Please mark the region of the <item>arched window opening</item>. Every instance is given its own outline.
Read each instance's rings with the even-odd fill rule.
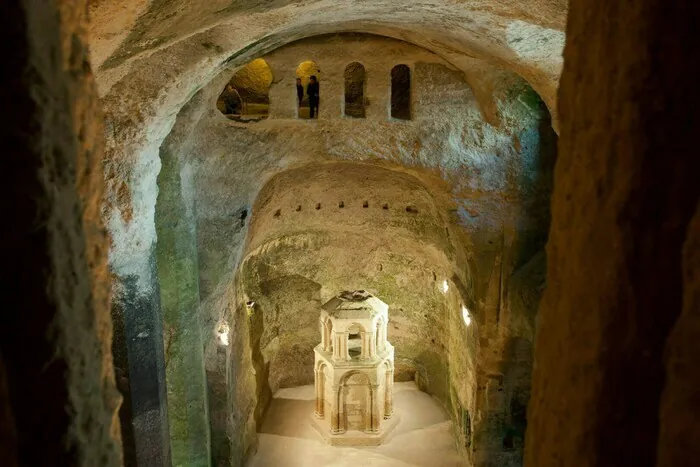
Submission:
[[[217,101],[217,108],[230,119],[238,121],[257,121],[268,117],[269,107],[269,89],[273,79],[272,72],[264,59],[256,59],[251,62],[235,73],[222,92]]]
[[[365,75],[365,69],[363,65],[354,61],[346,67],[344,72],[345,102],[344,115],[356,118],[365,118],[365,101],[364,97]]]
[[[411,75],[410,68],[406,65],[396,65],[391,72],[391,117],[396,119],[411,120]]]
[[[320,99],[320,70],[315,62],[311,61],[304,61],[297,67],[296,74],[296,87],[298,111],[298,117],[306,119],[318,118]]]
[[[362,353],[362,348],[361,329],[359,325],[352,325],[348,330],[348,352],[350,357],[353,358],[360,356]]]

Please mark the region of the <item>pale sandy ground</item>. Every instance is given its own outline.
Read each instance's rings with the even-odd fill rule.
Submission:
[[[456,449],[451,423],[442,407],[428,395],[419,391],[413,383],[394,383],[394,410],[400,417],[400,422],[391,438],[382,446],[357,448],[333,447],[326,444],[311,425],[314,403],[314,389],[312,385],[280,390],[276,393],[261,430],[259,449],[247,467],[377,467],[462,467],[466,464]]]

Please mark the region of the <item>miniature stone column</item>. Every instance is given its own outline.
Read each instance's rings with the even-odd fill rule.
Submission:
[[[371,397],[370,410],[370,414],[371,426],[369,432],[374,433],[379,433],[380,423],[381,417],[380,417],[379,396],[378,398],[379,385],[372,385],[370,393]]]
[[[329,318],[325,323],[323,327],[323,331],[325,338],[325,342],[323,346],[324,352],[328,352],[334,349],[334,341],[333,343],[334,335],[332,325],[332,323]]]
[[[369,358],[373,358],[377,356],[376,336],[377,336],[376,332],[371,332],[373,333],[368,333],[369,349]]]
[[[328,344],[328,339],[326,327],[325,323],[323,320],[319,320],[319,323],[321,335],[321,342],[323,350],[326,351]]]
[[[351,358],[349,354],[349,348],[348,344],[349,336],[349,331],[346,330],[343,335],[344,337],[342,340],[343,349],[342,356],[343,354],[346,361],[351,360]]]
[[[372,433],[373,419],[373,412],[375,392],[372,385],[367,385],[367,403],[365,409],[365,416],[364,420],[365,422],[365,426],[364,431],[367,433]]]
[[[342,333],[334,332],[333,334],[332,332],[333,340],[333,359],[336,360],[340,360],[341,358],[342,353],[341,336],[344,336],[344,333]]]
[[[387,342],[388,342],[388,320],[384,322],[381,328],[382,347],[385,347]]]
[[[314,413],[317,418],[324,418],[324,396],[325,374],[324,370],[321,368],[315,370],[315,378],[316,386],[315,384],[316,398],[316,405]]]
[[[339,434],[345,432],[344,421],[344,411],[342,401],[342,386],[334,385],[333,388],[334,400],[333,400],[331,416],[331,432],[334,434]]]
[[[386,373],[385,392],[385,396],[384,403],[385,401],[384,412],[384,418],[389,419],[393,414],[393,390],[394,374],[394,370],[390,368],[387,368]]]
[[[361,340],[361,354],[360,359],[365,360],[369,358],[368,349],[369,351],[368,333],[367,333],[363,331],[360,332]]]

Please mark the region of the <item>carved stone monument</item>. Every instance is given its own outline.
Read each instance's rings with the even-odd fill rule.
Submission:
[[[360,290],[352,292],[343,292],[326,303],[322,308],[320,319],[321,343],[315,349],[315,388],[316,400],[314,424],[326,441],[333,445],[379,445],[395,427],[398,421],[393,412],[393,399],[394,347],[387,341],[388,306],[370,293]]]

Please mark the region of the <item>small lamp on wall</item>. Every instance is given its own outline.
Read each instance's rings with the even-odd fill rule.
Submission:
[[[449,290],[449,283],[447,279],[446,279],[442,282],[441,287],[441,289],[444,294],[446,294]]]
[[[229,345],[229,326],[226,324],[222,324],[219,328],[217,332],[219,341],[222,345],[227,346]]]
[[[462,304],[461,310],[462,308],[462,316],[466,326],[470,326],[471,322],[471,318],[470,313],[467,307],[463,305]]]

